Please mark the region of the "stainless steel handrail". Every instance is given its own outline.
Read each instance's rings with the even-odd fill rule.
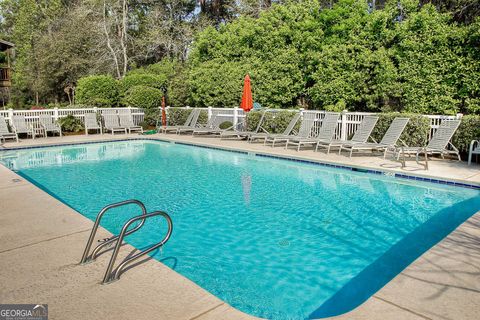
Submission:
[[[102,282],[102,284],[106,284],[114,281],[119,279],[121,271],[126,265],[142,256],[143,256],[164,245],[169,239],[172,233],[173,227],[172,219],[166,212],[160,211],[156,211],[145,215],[135,217],[126,222],[122,229],[121,233],[119,234],[117,242],[108,266]],[[112,271],[112,270],[124,237],[131,233],[130,231],[127,231],[130,225],[135,222],[142,219],[142,226],[145,219],[155,216],[163,216],[167,220],[168,228],[167,233],[161,241],[147,249],[144,250],[136,254],[120,263],[116,269]]]
[[[141,202],[134,199],[123,201],[105,206],[98,214],[93,227],[90,235],[85,249],[82,257],[80,263],[84,264],[95,260],[97,254],[101,248],[117,240],[119,236],[113,236],[109,238],[103,240],[93,251],[91,255],[89,255],[90,250],[96,234],[98,227],[103,216],[110,209],[130,204],[135,204],[139,206],[142,211],[142,215],[138,216],[138,220],[142,219],[139,225],[127,232],[125,235],[131,234],[139,229],[143,226],[147,212],[145,205]]]

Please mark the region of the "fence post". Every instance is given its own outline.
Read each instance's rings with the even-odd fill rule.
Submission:
[[[210,120],[212,115],[212,107],[209,106],[207,109],[207,119]]]
[[[233,126],[236,127],[238,123],[238,109],[239,109],[238,107],[234,107],[233,114]]]
[[[456,118],[458,119],[462,119],[463,115],[462,113],[457,113]]]
[[[55,107],[54,110],[54,120],[57,121],[59,117],[58,108],[59,107]]]
[[[8,118],[10,125],[13,125],[13,120],[12,122],[14,111],[12,108],[9,108],[8,111]]]
[[[340,139],[344,141],[347,139],[347,110],[343,110],[341,116],[341,132]]]

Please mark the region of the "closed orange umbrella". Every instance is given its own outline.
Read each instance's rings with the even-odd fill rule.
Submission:
[[[244,86],[241,104],[240,107],[246,112],[250,111],[253,107],[253,101],[251,89],[250,78],[248,74],[245,77],[244,82]]]
[[[167,123],[166,115],[166,111],[165,106],[166,108],[165,100],[165,96],[162,97],[162,102],[161,106],[162,110],[162,124],[164,128],[166,127]]]

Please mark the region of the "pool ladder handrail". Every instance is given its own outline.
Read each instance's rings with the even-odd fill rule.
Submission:
[[[147,211],[145,205],[141,201],[133,199],[127,200],[110,204],[101,209],[101,210],[97,215],[94,225],[92,228],[88,241],[81,259],[80,264],[84,264],[92,262],[96,259],[96,255],[101,248],[117,240],[119,236],[114,236],[101,240],[99,240],[100,244],[95,247],[91,255],[89,253],[95,237],[102,218],[105,213],[111,209],[123,206],[130,204],[136,204],[141,208],[142,212],[142,216],[147,216]],[[144,223],[144,219],[140,224],[128,232],[127,235],[132,233],[136,231],[142,227]]]
[[[162,246],[170,239],[173,229],[173,223],[171,218],[166,212],[160,211],[155,211],[148,214],[135,217],[131,219],[125,223],[120,234],[106,271],[103,279],[102,284],[107,284],[112,282],[118,280],[121,274],[122,269],[128,264],[137,259],[153,251]],[[168,225],[168,229],[166,234],[164,238],[159,242],[153,245],[148,248],[143,250],[129,258],[125,259],[113,270],[113,267],[124,238],[126,235],[130,234],[130,231],[127,231],[130,225],[138,220],[142,219],[142,224],[147,219],[156,216],[163,216],[166,220]]]
[[[94,261],[100,249],[105,246],[116,241],[117,241],[105,274],[103,279],[102,284],[107,284],[119,279],[122,269],[131,262],[143,256],[164,245],[169,239],[173,230],[173,223],[171,218],[166,212],[160,211],[155,211],[151,213],[147,213],[145,206],[142,202],[132,199],[105,206],[98,214],[85,248],[80,264],[85,264]],[[114,264],[123,241],[124,237],[133,233],[140,229],[144,224],[146,219],[156,216],[162,216],[167,220],[168,228],[167,233],[161,241],[138,253],[122,261],[114,271],[113,269]],[[102,242],[89,254],[90,250],[101,220],[107,210],[129,204],[137,204],[142,210],[142,214],[127,221],[123,226],[119,235],[114,236],[98,241]],[[139,224],[130,230],[127,229],[136,221],[141,220]]]

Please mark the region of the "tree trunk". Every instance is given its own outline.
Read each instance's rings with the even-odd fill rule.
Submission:
[[[117,76],[118,79],[122,78],[120,70],[119,62],[116,54],[111,44],[110,36],[108,31],[107,22],[106,11],[107,13],[106,1],[104,0],[103,5],[104,3],[103,10],[103,27],[106,38],[106,40],[107,46],[110,51],[112,55]]]

